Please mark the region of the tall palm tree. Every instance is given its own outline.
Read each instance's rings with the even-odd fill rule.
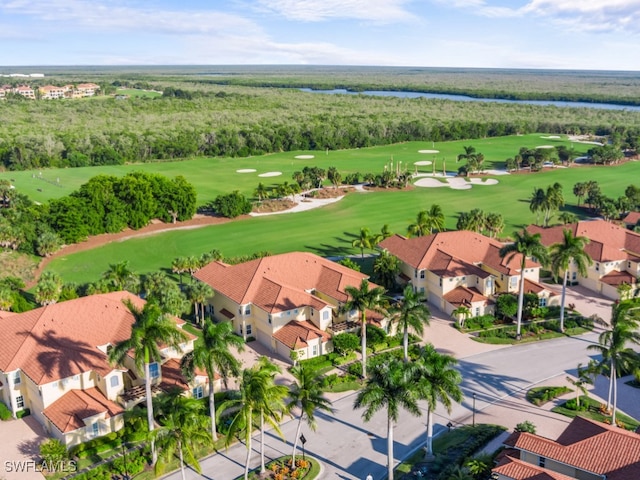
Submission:
[[[391,254],[385,249],[383,249],[378,257],[375,259],[373,267],[375,281],[379,283],[389,290],[394,288],[396,283],[396,277],[400,269],[400,262],[398,258]]]
[[[264,184],[260,181],[259,183],[255,190],[254,191],[254,196],[256,196],[257,197],[259,202],[262,202],[263,199],[267,197],[268,193],[266,188]]]
[[[269,376],[255,368],[247,368],[242,371],[240,382],[240,398],[225,401],[220,405],[217,415],[219,416],[226,411],[236,411],[234,415],[225,438],[225,446],[228,447],[235,439],[236,435],[242,434],[244,439],[247,452],[246,456],[244,478],[248,479],[252,448],[252,438],[253,430],[256,425],[258,406],[261,401],[265,396],[265,392],[269,381]]]
[[[489,233],[491,238],[495,238],[499,233],[501,233],[504,227],[504,219],[502,215],[498,213],[487,213],[485,220],[485,226]]]
[[[205,318],[204,313],[204,303],[215,294],[214,293],[213,289],[206,283],[197,280],[188,287],[186,293],[188,298],[194,307],[194,319],[203,327]]]
[[[571,230],[563,229],[563,241],[551,245],[549,254],[551,270],[556,278],[561,271],[564,272],[560,312],[560,331],[564,332],[565,303],[567,283],[570,265],[575,264],[579,274],[583,276],[587,276],[587,267],[593,263],[592,259],[588,253],[584,251],[585,246],[590,242],[589,238],[581,236],[574,236]]]
[[[218,440],[215,417],[214,383],[216,371],[224,378],[231,376],[238,377],[240,373],[240,363],[229,349],[235,346],[239,352],[243,350],[244,342],[241,337],[234,334],[232,324],[228,322],[215,323],[208,321],[203,328],[202,334],[194,343],[194,349],[182,357],[181,368],[188,380],[191,381],[194,377],[196,368],[201,368],[206,371],[209,385],[209,408],[211,420],[211,435],[214,441]]]
[[[265,465],[264,441],[265,425],[265,420],[284,440],[284,436],[279,427],[279,422],[281,419],[281,413],[285,411],[284,399],[288,395],[289,391],[287,387],[283,385],[276,385],[275,380],[276,374],[281,373],[281,368],[271,362],[268,357],[262,356],[254,366],[256,368],[267,377],[265,388],[261,391],[265,394],[263,398],[258,399],[257,406],[260,418],[260,473],[264,474],[266,470]]]
[[[546,201],[546,196],[545,191],[541,188],[535,188],[529,202],[529,208],[531,212],[536,214],[536,219],[535,224],[538,225],[539,223],[539,216],[541,211],[544,210],[544,206]]]
[[[458,361],[452,356],[438,353],[430,343],[421,348],[420,354],[416,362],[415,376],[414,381],[420,398],[427,401],[427,434],[426,451],[427,455],[433,455],[432,443],[433,437],[433,413],[440,402],[450,414],[452,409],[452,402],[461,403],[463,395],[459,385],[461,381],[461,374],[454,368]]]
[[[445,217],[441,207],[439,204],[432,204],[427,212],[427,216],[429,223],[429,233],[433,233],[434,229],[440,232],[444,231],[445,227]]]
[[[196,455],[197,447],[212,443],[208,431],[208,417],[203,413],[204,407],[202,403],[193,398],[183,396],[181,388],[169,393],[161,396],[157,411],[162,412],[159,416],[159,426],[152,434],[152,438],[160,451],[156,465],[156,474],[161,474],[177,453],[179,458],[182,480],[186,480],[185,469],[186,463],[201,475],[201,469]]]
[[[386,408],[387,414],[387,457],[388,479],[393,480],[394,474],[393,431],[394,425],[398,420],[400,408],[401,406],[415,416],[420,416],[420,411],[414,389],[414,385],[411,365],[405,364],[393,358],[389,362],[376,365],[372,370],[372,374],[358,394],[354,402],[354,408],[364,408],[363,417],[366,423],[381,409]]]
[[[407,229],[408,235],[411,237],[419,237],[424,236],[431,233],[431,222],[429,218],[427,210],[423,210],[418,213],[416,218],[416,222],[409,225]]]
[[[599,352],[602,356],[597,368],[602,372],[609,375],[609,390],[607,408],[613,406],[612,415],[612,424],[615,426],[617,398],[617,376],[622,370],[630,371],[640,368],[638,355],[628,344],[640,345],[640,308],[632,301],[627,300],[613,304],[610,326],[598,336],[598,344],[589,346],[586,348]]]
[[[347,312],[355,310],[360,311],[361,321],[361,344],[362,366],[362,378],[366,378],[366,311],[369,310],[380,312],[384,312],[384,307],[386,306],[385,289],[381,287],[375,287],[371,289],[368,280],[362,279],[360,287],[348,286],[345,287],[345,292],[349,295],[349,299],[342,308]]]
[[[307,424],[312,431],[316,431],[317,425],[315,418],[315,414],[316,410],[322,410],[328,412],[333,412],[331,405],[331,401],[324,396],[320,386],[321,384],[321,376],[311,367],[301,362],[290,370],[295,380],[292,386],[289,396],[289,400],[286,406],[286,410],[291,413],[294,410],[299,410],[298,424],[293,444],[292,457],[292,468],[295,468],[295,459],[298,442],[300,436],[303,419],[306,417]]]
[[[388,224],[384,224],[381,228],[381,230],[380,234],[383,240],[390,237],[394,235],[394,234],[391,230]]]
[[[113,291],[127,290],[136,293],[139,291],[139,277],[129,269],[129,262],[125,259],[124,261],[118,262],[114,264],[110,264],[108,269],[103,273],[102,278],[104,279],[110,284]]]
[[[116,364],[123,365],[124,361],[132,351],[135,367],[144,373],[148,428],[151,433],[155,428],[151,387],[153,379],[151,378],[150,365],[155,362],[159,362],[162,358],[159,345],[162,344],[180,351],[180,344],[188,340],[186,334],[178,327],[174,321],[163,313],[157,305],[146,303],[142,309],[138,308],[128,299],[125,304],[134,317],[130,338],[115,345],[109,353],[109,362]],[[157,454],[152,441],[152,451],[153,463],[157,462]]]
[[[462,305],[454,309],[451,313],[452,317],[457,321],[460,328],[463,328],[466,320],[470,317],[472,312],[468,307]]]
[[[35,290],[35,298],[38,303],[43,306],[56,303],[59,299],[62,292],[63,284],[61,277],[54,272],[48,271],[44,271],[37,283]]]
[[[403,298],[395,305],[390,309],[391,319],[399,324],[403,331],[404,363],[409,362],[408,353],[408,346],[409,328],[413,329],[416,333],[422,336],[424,332],[424,326],[429,324],[430,311],[425,303],[425,295],[421,292],[415,291],[411,285],[407,285],[403,291]]]
[[[182,275],[188,271],[188,262],[186,257],[177,257],[172,261],[171,268],[173,273],[179,274],[179,279],[181,288],[183,284],[183,279]]]
[[[520,261],[520,277],[517,318],[517,330],[516,337],[519,341],[521,337],[521,328],[523,308],[524,292],[524,276],[527,257],[535,257],[541,265],[547,265],[548,253],[546,248],[541,242],[541,238],[540,234],[530,234],[526,229],[520,232],[514,232],[514,242],[506,245],[500,249],[499,254],[501,258],[505,258],[507,263],[519,257]]]
[[[361,249],[361,258],[364,258],[364,250],[365,248],[369,249],[373,248],[374,244],[372,243],[373,237],[370,230],[366,227],[362,227],[359,234],[358,238],[354,239],[352,242],[352,246]]]

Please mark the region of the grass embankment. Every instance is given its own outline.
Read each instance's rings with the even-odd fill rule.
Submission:
[[[602,414],[601,405],[598,401],[587,396],[580,396],[580,404],[583,409],[577,410],[574,408],[567,408],[568,405],[571,406],[575,404],[575,399],[569,400],[561,405],[555,407],[550,411],[557,413],[573,418],[577,416],[581,416],[605,423],[610,423],[610,416]],[[616,414],[616,421],[619,425],[623,425],[628,430],[636,430],[640,425],[639,421],[618,411]]]

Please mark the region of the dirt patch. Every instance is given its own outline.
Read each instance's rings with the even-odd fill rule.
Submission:
[[[254,213],[270,213],[282,211],[287,210],[294,207],[296,203],[289,199],[281,199],[277,200],[265,200],[261,202],[254,204],[252,211]]]
[[[336,198],[355,191],[355,187],[340,187],[338,188],[329,187],[316,190],[306,195],[311,198],[320,199]]]
[[[35,277],[35,273],[38,263],[37,258],[31,256],[23,253],[12,251],[0,251],[0,264],[2,268],[0,275],[2,277],[12,276],[20,278],[27,284],[34,281]]]

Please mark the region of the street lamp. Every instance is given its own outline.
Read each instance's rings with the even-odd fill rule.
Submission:
[[[301,442],[302,446],[303,458],[304,461],[305,459],[305,444],[307,440],[306,439],[302,433],[299,438]]]
[[[121,444],[123,456],[124,470],[123,480],[129,480],[128,470],[127,466],[126,451],[124,442]]]
[[[476,404],[476,393],[474,392],[472,396],[473,397],[473,401],[472,420],[472,426],[475,427],[475,422]]]

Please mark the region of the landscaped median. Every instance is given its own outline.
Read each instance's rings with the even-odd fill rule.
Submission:
[[[266,470],[264,474],[260,474],[260,468],[256,469],[250,472],[248,476],[249,480],[265,479],[278,480],[288,480],[297,479],[312,480],[318,478],[321,468],[318,461],[310,457],[296,459],[296,469],[291,469],[291,456],[283,456],[270,462],[265,466]],[[244,478],[243,474],[235,480],[240,480]]]
[[[575,398],[567,401],[558,406],[554,407],[551,411],[572,418],[576,416],[581,416],[609,424],[611,423],[611,411],[607,411],[606,406],[602,404],[598,401],[587,396],[581,396],[579,402]],[[640,422],[620,412],[616,412],[616,423],[619,427],[634,431],[640,426]]]

